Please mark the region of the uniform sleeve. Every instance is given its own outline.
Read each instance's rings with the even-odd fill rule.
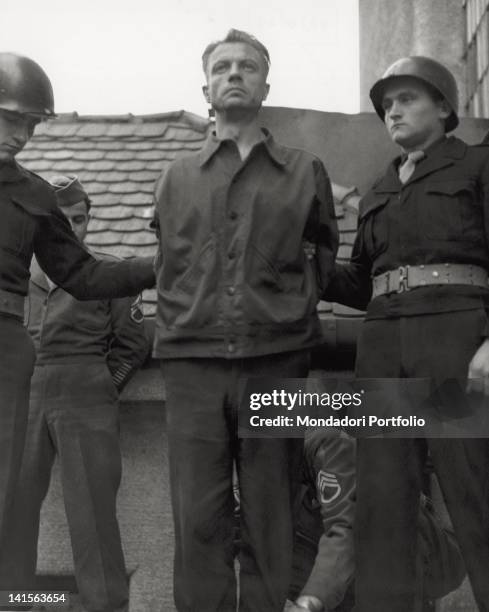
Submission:
[[[315,229],[316,259],[316,265],[318,281],[318,285],[321,293],[325,290],[329,283],[334,271],[334,264],[337,253],[339,241],[339,237],[337,224],[334,207],[334,202],[331,188],[331,184],[324,166],[320,160],[315,160],[314,163],[316,187],[316,195],[318,206],[318,215],[317,224]]]
[[[103,299],[135,295],[144,289],[155,285],[153,257],[137,258],[121,261],[104,261],[95,259],[76,238],[62,212],[55,209],[48,214],[39,217],[39,226],[34,239],[34,252],[43,271],[58,285],[79,300]]]
[[[112,376],[115,385],[120,392],[135,372],[144,362],[149,352],[150,347],[144,326],[144,315],[142,311],[142,300],[140,294],[136,297],[113,299],[110,303],[111,326],[112,330],[109,351],[107,355],[107,364]]]
[[[343,304],[350,307],[365,310],[370,301],[372,292],[371,273],[371,262],[366,253],[363,237],[363,224],[360,222],[357,232],[353,248],[350,262],[347,264],[342,264],[336,263],[334,267],[334,273],[330,282],[323,294],[322,299]]]
[[[326,610],[333,610],[343,601],[348,587],[354,576],[354,555],[353,526],[355,499],[355,441],[342,432],[339,436],[325,437],[313,457],[308,458],[310,477],[314,478],[317,496],[320,505],[323,527],[323,531],[318,544],[318,551],[312,571],[301,595],[315,596],[321,600]]]

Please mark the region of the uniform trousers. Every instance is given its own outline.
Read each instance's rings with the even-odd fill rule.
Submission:
[[[10,588],[34,589],[41,504],[48,491],[52,466],[57,454],[59,458],[64,502],[71,540],[76,580],[84,607],[91,612],[111,612],[128,609],[128,586],[116,512],[116,497],[121,477],[121,460],[119,439],[118,395],[105,362],[65,365],[36,365],[33,378],[25,448],[15,502],[15,521],[12,525],[7,547],[11,561]]]
[[[293,541],[293,518],[294,498],[299,487],[303,439],[258,438],[240,439],[237,432],[240,392],[244,380],[249,377],[302,378],[308,376],[309,354],[306,350],[286,353],[233,360],[202,358],[166,360],[161,364],[167,391],[166,405],[173,515],[175,528],[174,595],[178,612],[232,612],[236,611],[237,595],[236,573],[234,566],[234,525],[233,465],[236,466],[240,494],[239,611],[244,612],[282,612],[291,576]]]
[[[5,590],[8,586],[8,571],[12,562],[6,550],[6,539],[12,529],[14,496],[19,474],[24,444],[29,402],[30,381],[34,365],[35,354],[32,341],[20,319],[0,314],[0,508],[0,590]]]
[[[357,500],[355,524],[356,568],[356,612],[412,612],[415,604],[417,516],[424,461],[428,450],[457,536],[480,611],[489,611],[489,451],[487,439],[447,439],[437,438],[381,439],[359,439],[357,455]],[[461,394],[465,391],[468,364],[482,341],[487,325],[486,312],[482,309],[367,321],[363,325],[357,353],[357,376],[374,378],[429,377],[437,387],[446,380],[459,381],[450,388]]]

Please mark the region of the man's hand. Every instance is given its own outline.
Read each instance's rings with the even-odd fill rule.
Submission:
[[[489,339],[486,339],[479,348],[469,364],[468,371],[468,375],[467,392],[473,391],[484,393],[487,397],[489,394]]]
[[[317,248],[315,244],[311,242],[304,240],[303,241],[303,248],[305,253],[308,260],[313,260],[315,257]]]
[[[297,599],[291,606],[287,608],[287,612],[324,612],[324,607],[320,599],[314,596],[304,595],[300,595]]]

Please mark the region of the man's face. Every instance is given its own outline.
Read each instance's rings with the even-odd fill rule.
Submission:
[[[221,43],[210,55],[207,68],[207,84],[203,88],[204,95],[208,103],[218,112],[236,109],[251,110],[258,110],[268,94],[269,86],[266,82],[267,72],[264,59],[258,51],[247,43]]]
[[[62,206],[61,209],[68,220],[74,233],[80,242],[84,241],[87,232],[87,228],[90,217],[87,210],[87,205],[83,200],[73,205],[69,206]]]
[[[444,125],[444,120],[449,116],[450,112],[445,102],[434,100],[422,82],[417,79],[409,77],[398,77],[391,83],[386,85],[382,103],[385,113],[384,122],[393,141],[407,151],[419,149],[424,149],[445,134]]]
[[[33,134],[35,127],[39,120],[29,115],[14,112],[2,109],[0,109],[0,163],[11,161],[24,147]]]

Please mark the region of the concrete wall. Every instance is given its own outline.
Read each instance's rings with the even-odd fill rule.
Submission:
[[[360,54],[360,110],[369,112],[372,108],[368,93],[371,87],[389,65],[399,58],[408,55],[425,55],[441,61],[452,71],[458,82],[460,93],[460,109],[464,108],[466,96],[464,53],[465,26],[462,0],[359,0]]]

